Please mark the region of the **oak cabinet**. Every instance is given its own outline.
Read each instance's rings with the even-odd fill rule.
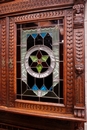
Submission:
[[[4,3],[0,4],[0,62],[1,60],[0,67],[0,107],[1,119],[0,117],[1,124],[1,128],[6,129],[40,129],[54,129],[54,125],[56,130],[64,129],[62,130],[70,129],[75,130],[80,128],[85,120],[84,87],[84,72],[85,74],[84,65],[85,67],[84,58],[84,1],[79,0],[75,1],[71,0],[47,0],[42,1],[28,0],[24,1],[20,0],[21,1],[16,1]],[[41,123],[38,122],[40,119]],[[29,120],[29,125],[27,120]],[[48,126],[43,126],[46,124]],[[4,112],[5,118],[3,115]]]

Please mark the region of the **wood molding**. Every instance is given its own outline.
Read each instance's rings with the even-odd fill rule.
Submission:
[[[67,104],[66,102],[67,106],[67,112],[73,111],[69,108],[73,106],[73,14],[72,10],[68,10],[67,12],[66,10],[66,41],[67,45],[66,46],[66,57],[67,55],[66,60],[67,58],[66,67],[66,71],[67,69],[66,74],[66,83],[67,81],[66,85],[67,87],[66,96]]]
[[[12,1],[14,0],[0,0],[0,4],[3,3]]]
[[[6,98],[7,92],[6,83],[7,85],[6,77],[7,73],[6,68],[7,67],[6,64],[6,18],[2,19],[1,20],[1,62],[0,67],[1,65],[0,69],[1,67],[1,96],[2,102],[1,100],[1,105],[4,105],[4,107],[7,103],[7,98],[6,100],[7,96]]]
[[[36,0],[24,0],[26,1],[18,0],[20,1],[16,1],[5,4],[1,4],[0,7],[0,15],[6,14],[19,12],[32,10],[36,10],[45,8],[45,10],[47,6],[47,8],[52,7],[50,8],[55,7],[59,8],[57,7],[62,6],[72,5],[73,4],[73,0],[59,0],[61,1],[57,0],[47,0],[49,1],[45,0],[41,1],[43,0],[37,0],[37,3]]]

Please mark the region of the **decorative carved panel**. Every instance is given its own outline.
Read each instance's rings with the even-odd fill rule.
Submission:
[[[75,29],[74,32],[74,37],[75,51],[75,105],[77,106],[77,110],[75,110],[75,116],[82,116],[83,118],[84,112],[84,107],[82,110],[78,110],[81,108],[78,108],[78,107],[80,103],[83,108],[84,106],[84,71],[85,73],[84,66],[84,29]]]
[[[74,67],[73,62],[73,24],[72,26],[73,22],[73,15],[71,10],[68,11],[66,11],[66,30],[67,28],[66,33],[66,41],[67,39],[66,44],[67,42],[66,47],[66,53],[67,57],[66,60],[67,58],[66,67],[67,71],[66,75],[67,87],[67,91],[66,93],[67,97],[66,95],[67,103],[67,112],[73,111],[72,110],[68,108],[72,107],[73,103],[73,84],[74,86],[73,79],[73,65]]]
[[[6,19],[5,18],[1,20],[1,59],[0,57],[1,61],[0,59],[1,62],[0,67],[1,65],[1,88],[0,86],[1,90],[0,89],[1,93],[1,102],[2,100],[1,105],[2,105],[6,106],[7,102],[6,98],[8,97],[6,97],[7,93],[6,84],[7,86],[6,76],[7,72],[6,67]]]
[[[69,5],[73,3],[73,0],[59,0],[61,1],[57,0],[42,0],[44,1],[40,0],[37,0],[37,3],[36,0],[28,0],[24,1],[18,0],[20,1],[15,1],[8,4],[0,5],[0,14],[5,14],[15,12],[27,11],[28,9],[28,11],[34,9],[38,10],[36,9],[42,9],[48,7],[48,8],[54,6],[52,7],[57,7],[61,5],[65,6],[66,5],[68,4]]]
[[[77,87],[76,90],[77,91],[76,96],[76,103],[84,103],[84,77],[83,79],[84,75],[84,50],[83,52],[84,48],[84,30],[82,29],[75,29],[74,32],[74,36],[75,50],[75,66],[76,78],[76,82],[75,82]]]
[[[74,12],[74,28],[83,27],[84,25],[84,5],[82,4],[78,4],[73,6]]]
[[[9,76],[9,84],[8,82],[9,86],[9,90],[8,91],[10,96],[9,97],[9,102],[11,107],[14,106],[14,103],[13,103],[15,99],[15,98],[14,95],[15,97],[14,92],[14,88],[15,76],[14,69],[14,65],[13,65],[15,60],[14,55],[15,55],[14,48],[15,50],[14,45],[14,39],[15,35],[13,34],[15,34],[14,29],[14,23],[12,19],[10,19],[9,26],[9,56],[8,60],[9,58],[8,62],[9,72],[8,70]]]

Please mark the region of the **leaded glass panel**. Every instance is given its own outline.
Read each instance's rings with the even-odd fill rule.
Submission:
[[[60,20],[53,20],[35,23],[33,23],[21,24],[17,25],[17,69],[17,99],[27,100],[31,100],[38,101],[46,102],[63,103],[63,49],[64,41],[63,37],[64,33],[63,26],[63,19],[58,19]]]

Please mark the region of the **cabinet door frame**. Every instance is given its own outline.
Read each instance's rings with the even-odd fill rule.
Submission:
[[[73,103],[73,88],[74,84],[73,79],[73,70],[74,72],[73,63],[73,43],[73,14],[72,10],[54,10],[52,11],[42,12],[31,14],[19,16],[11,17],[9,20],[9,39],[11,39],[9,42],[9,52],[8,50],[9,56],[9,82],[9,90],[7,91],[11,92],[9,94],[9,105],[10,107],[23,108],[25,105],[25,107],[28,111],[30,109],[34,111],[42,111],[50,113],[72,113]],[[64,18],[65,28],[64,30],[68,30],[66,31],[65,32],[65,33],[64,42],[65,40],[64,49],[65,47],[64,52],[65,57],[66,55],[68,56],[64,58],[64,93],[64,105],[57,104],[51,103],[42,103],[31,101],[27,102],[29,101],[17,100],[16,98],[16,94],[15,96],[16,90],[16,24],[20,23],[43,20],[50,19],[55,19],[57,18]],[[69,43],[70,39],[72,41]],[[69,55],[71,52],[71,56]],[[11,74],[13,71],[13,75]],[[69,46],[70,44],[71,48]],[[71,71],[70,69],[71,67]],[[10,90],[12,91],[9,91]],[[69,94],[70,93],[72,94]]]
[[[17,3],[13,1],[10,5],[11,6],[3,5],[5,4],[0,5],[1,16],[0,23],[0,32],[3,32],[0,34],[1,38],[1,49],[0,47],[1,53],[1,61],[0,68],[1,68],[0,72],[1,76],[0,81],[1,85],[1,89],[0,94],[1,92],[0,101],[0,106],[1,110],[16,112],[24,114],[28,114],[32,115],[49,117],[56,118],[67,119],[70,117],[71,120],[80,120],[84,119],[84,113],[85,109],[84,100],[84,51],[84,31],[83,20],[82,23],[79,22],[79,16],[82,21],[84,12],[81,10],[84,8],[84,4],[81,0],[81,2],[76,2],[76,4],[72,9],[73,0],[69,0],[67,5],[67,1],[65,0],[63,2],[55,4],[55,0],[52,0],[53,4],[53,8],[51,2],[49,6],[48,4],[48,9],[45,10],[45,6],[46,2],[45,2],[39,6],[39,9],[37,9],[37,4],[33,5],[30,3],[32,7],[29,6],[29,10],[23,6],[23,10],[21,12],[22,5],[21,0],[20,0],[19,5],[16,5],[17,9],[13,6]],[[55,19],[58,18],[64,18],[65,29],[64,34],[65,32],[64,41],[65,41],[64,48],[64,54],[66,58],[64,60],[64,105],[56,104],[52,103],[48,103],[29,101],[17,100],[16,97],[16,24],[23,24],[21,23],[50,19]],[[78,6],[80,9],[79,15],[78,14]],[[67,6],[67,9],[63,8],[63,6]],[[35,6],[36,11],[35,9],[34,11],[33,6]],[[58,8],[56,7],[61,7],[62,5],[62,8]],[[14,7],[13,11],[12,7]],[[19,12],[17,15],[17,11]],[[4,8],[5,6],[6,10]],[[11,13],[9,12],[12,11]]]

